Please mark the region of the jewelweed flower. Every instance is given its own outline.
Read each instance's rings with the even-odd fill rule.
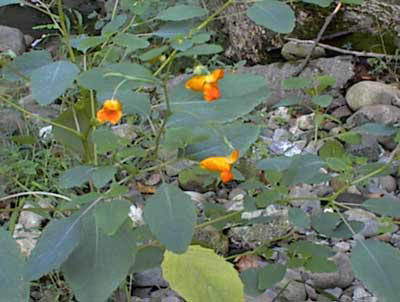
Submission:
[[[103,123],[107,121],[113,124],[117,124],[120,120],[122,116],[122,105],[120,101],[118,100],[110,99],[112,100],[106,100],[104,103],[103,107],[98,111],[96,116],[98,121],[101,123]]]
[[[232,169],[232,164],[236,162],[239,156],[239,152],[236,148],[231,154],[225,157],[210,157],[205,159],[200,162],[200,167],[209,171],[218,172],[220,172],[220,176],[223,183],[227,183],[233,179],[233,175],[231,171]]]
[[[215,69],[211,74],[205,75],[198,75],[193,77],[185,83],[185,88],[195,91],[203,92],[204,99],[209,102],[212,102],[220,97],[220,93],[218,85],[218,81],[224,77],[224,69]]]

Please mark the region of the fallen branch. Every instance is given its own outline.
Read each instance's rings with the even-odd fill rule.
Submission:
[[[300,66],[296,73],[295,72],[294,76],[297,76],[301,74],[301,73],[306,67],[309,62],[314,51],[317,45],[321,39],[328,26],[334,17],[340,9],[343,3],[339,1],[339,2],[332,13],[327,17],[320,31],[319,32],[315,41],[313,41],[313,46],[306,58]]]
[[[387,58],[390,59],[400,58],[398,57],[400,56],[382,54],[370,52],[366,52],[354,51],[349,50],[340,48],[325,44],[321,43],[316,43],[316,45],[325,49],[331,50],[339,53],[352,55],[362,57]],[[286,38],[286,40],[301,43],[308,44],[312,44],[316,42],[312,40],[303,40],[292,38]]]

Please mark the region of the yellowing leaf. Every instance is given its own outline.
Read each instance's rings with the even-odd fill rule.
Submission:
[[[171,288],[176,291],[188,302],[244,302],[243,285],[237,272],[230,263],[225,261],[222,257],[217,255],[213,250],[204,248],[200,246],[190,246],[186,252],[182,254],[175,254],[167,250],[164,255],[164,259],[162,264],[163,276],[169,283]]]

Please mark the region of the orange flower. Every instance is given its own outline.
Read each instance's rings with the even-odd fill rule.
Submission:
[[[105,101],[103,106],[97,113],[97,120],[101,123],[108,121],[113,124],[117,124],[120,120],[122,116],[122,105],[120,101],[111,99],[112,100],[107,100]]]
[[[195,91],[199,91],[203,92],[204,99],[209,102],[213,101],[219,98],[220,94],[218,84],[218,80],[224,77],[224,69],[215,69],[211,74],[195,76],[193,77],[185,83],[185,87]]]
[[[239,152],[236,148],[229,156],[223,157],[210,157],[205,159],[200,162],[200,167],[209,171],[218,172],[220,172],[220,176],[223,183],[227,183],[233,179],[233,175],[231,171],[232,169],[232,164],[236,162],[239,156]]]

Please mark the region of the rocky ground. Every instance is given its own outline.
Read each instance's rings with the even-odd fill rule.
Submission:
[[[397,125],[400,121],[400,90],[395,84],[359,79],[356,66],[357,59],[350,56],[327,57],[313,59],[301,76],[311,76],[321,74],[330,75],[336,79],[336,84],[326,92],[335,99],[325,112],[342,122],[329,121],[323,125],[321,131],[325,131],[328,135],[337,133],[342,129],[354,129],[367,121],[381,123],[387,125]],[[296,95],[307,100],[307,95],[300,91],[284,90],[281,81],[295,74],[298,64],[291,62],[241,67],[237,72],[245,72],[264,76],[267,83],[274,95],[254,113],[264,126],[260,140],[254,151],[262,145],[272,156],[279,155],[291,156],[303,153],[317,153],[322,144],[314,144],[310,137],[314,130],[313,113],[305,111],[295,115],[287,107],[273,107],[282,100]],[[333,273],[311,273],[301,270],[288,270],[286,276],[275,288],[268,290],[260,297],[247,297],[247,302],[295,302],[312,301],[369,302],[378,301],[353,275],[348,254],[355,242],[352,238],[345,240],[334,240],[323,238],[311,229],[295,229],[297,233],[316,243],[331,246],[337,253],[333,258],[339,269]],[[226,253],[228,245],[234,243],[238,246],[254,249],[264,241],[283,236],[293,228],[289,220],[287,207],[272,205],[256,214],[260,216],[271,216],[271,223],[232,227],[226,237],[217,235],[212,228],[205,237],[213,239],[214,247],[222,254]],[[177,178],[185,164],[180,163],[166,171],[173,181],[179,181],[181,187],[196,201],[203,200],[222,205],[227,209],[234,210],[242,208],[248,191],[237,186],[222,188],[216,191],[208,189],[204,182]],[[168,284],[162,279],[160,268],[155,268],[136,274],[133,283],[135,298],[130,301],[141,302],[159,301],[164,302],[176,302],[181,301],[177,294],[168,289]],[[347,202],[358,203],[372,196],[387,196],[398,197],[400,184],[397,173],[390,175],[372,178],[367,185],[354,187],[340,198]],[[346,212],[350,220],[365,222],[362,234],[366,237],[371,237],[390,243],[396,247],[400,247],[400,232],[396,226],[388,230],[380,219],[370,212],[354,208]],[[393,137],[378,136],[363,134],[362,143],[354,145],[345,145],[346,151],[352,154],[365,157],[371,162],[384,162],[395,147]],[[31,37],[25,35],[17,29],[0,25],[0,49],[4,51],[11,50],[18,55],[26,51],[32,41]],[[43,218],[33,213],[23,212],[18,223],[15,235],[26,253],[34,242],[34,237],[38,235],[37,231],[25,232],[39,226]],[[1,107],[0,132],[2,136],[18,132],[26,122],[21,114],[10,109]],[[291,187],[290,196],[323,196],[335,190],[334,182],[317,185],[303,185]],[[59,109],[57,105],[50,107],[42,108],[28,95],[17,102],[30,111],[51,118],[58,115]],[[296,200],[293,206],[301,208],[308,213],[317,213],[323,210],[319,200]],[[298,46],[291,50],[290,45],[283,48],[285,58],[301,57],[304,49],[299,51]],[[285,262],[285,256],[280,247],[276,247],[273,257],[279,262]],[[261,258],[255,256],[246,259],[256,265],[265,265]],[[51,301],[53,293],[49,292],[48,297],[41,297],[40,302]],[[184,75],[172,80],[171,85],[183,80]],[[318,56],[324,56],[324,52],[318,51]],[[151,185],[157,184],[156,176]]]

